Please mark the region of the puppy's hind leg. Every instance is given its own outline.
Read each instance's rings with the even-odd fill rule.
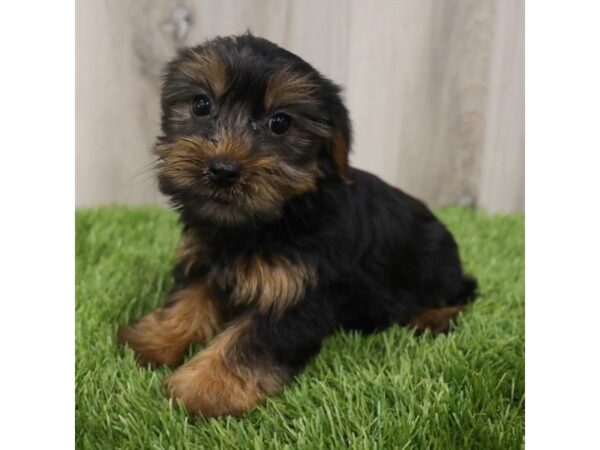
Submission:
[[[419,333],[429,330],[434,334],[445,333],[449,331],[451,325],[468,303],[474,301],[477,295],[477,284],[475,280],[467,276],[463,280],[463,285],[461,291],[445,305],[433,308],[422,309],[411,318],[407,325],[408,327],[413,328]]]
[[[419,333],[429,330],[435,334],[446,333],[450,330],[450,325],[460,313],[464,307],[464,305],[454,306],[436,308],[430,308],[421,311],[411,318],[407,326],[414,329]]]

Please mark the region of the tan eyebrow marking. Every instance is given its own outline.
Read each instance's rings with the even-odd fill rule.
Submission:
[[[207,48],[200,51],[194,49],[189,58],[183,61],[179,69],[182,74],[189,78],[210,89],[217,98],[224,93],[227,88],[229,82],[229,78],[226,65],[220,55],[213,48]]]
[[[311,78],[309,74],[304,74],[293,71],[289,66],[276,72],[270,79],[268,83],[264,98],[264,106],[267,111],[271,111],[279,107],[292,104],[315,102],[315,98],[318,86]]]

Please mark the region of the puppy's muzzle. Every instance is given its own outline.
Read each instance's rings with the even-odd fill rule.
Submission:
[[[224,188],[230,187],[238,181],[242,172],[242,168],[239,162],[228,159],[219,159],[221,158],[212,160],[209,164],[209,178],[213,184],[219,187]]]

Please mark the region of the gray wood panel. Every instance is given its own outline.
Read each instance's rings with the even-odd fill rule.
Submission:
[[[521,211],[524,206],[524,81],[524,14],[522,1],[454,1],[418,0],[396,1],[201,1],[79,0],[76,6],[76,204],[82,206],[117,203],[134,204],[163,203],[152,178],[150,149],[159,130],[159,86],[162,67],[179,46],[195,44],[214,36],[251,31],[274,41],[296,53],[343,86],[355,129],[355,143],[352,164],[373,172],[433,205],[472,204],[494,212]]]

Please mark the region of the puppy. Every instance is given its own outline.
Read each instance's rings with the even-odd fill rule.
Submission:
[[[197,47],[185,49],[167,66],[162,92],[162,133],[155,147],[159,186],[180,215],[183,233],[174,274],[174,288],[163,309],[154,311],[119,332],[119,340],[132,348],[141,364],[165,364],[176,368],[190,344],[203,341],[208,345],[164,381],[166,395],[180,400],[190,413],[206,417],[243,414],[280,390],[319,352],[322,341],[338,328],[369,333],[396,324],[443,333],[464,305],[475,297],[476,282],[464,274],[454,238],[424,204],[366,172],[348,166],[348,155],[351,144],[351,124],[338,87],[299,57],[266,40],[247,34],[235,37],[217,38]]]

